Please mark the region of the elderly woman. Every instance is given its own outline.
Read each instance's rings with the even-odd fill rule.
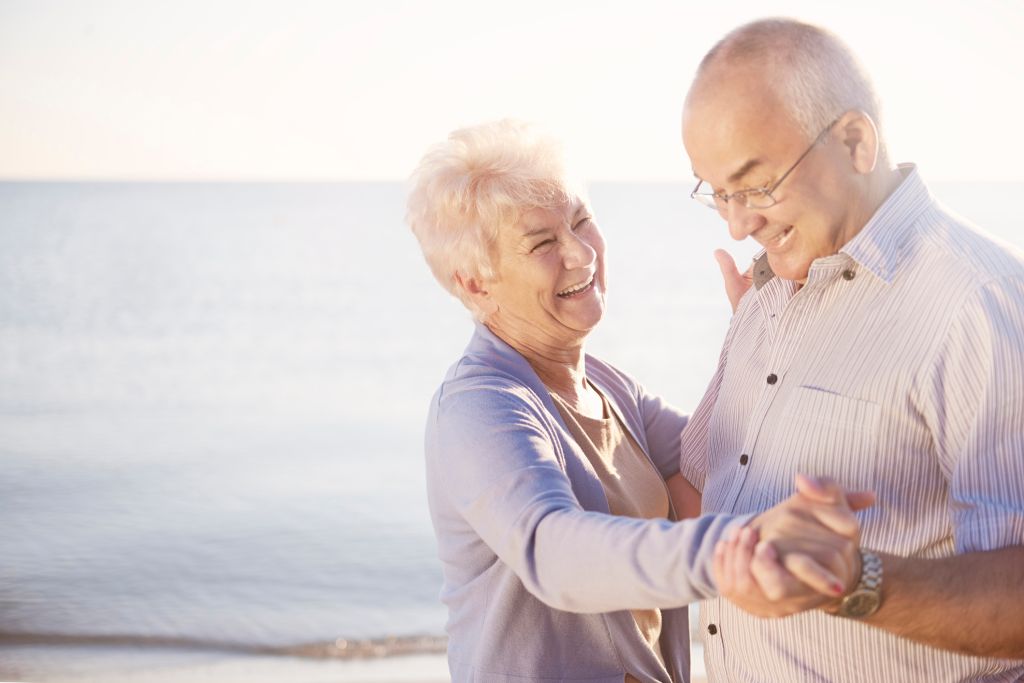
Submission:
[[[437,280],[471,310],[478,323],[468,348],[448,373],[432,402],[426,436],[428,498],[445,577],[442,598],[449,608],[449,663],[453,681],[582,680],[593,682],[689,680],[688,603],[716,594],[710,565],[716,542],[731,523],[748,521],[727,516],[686,519],[699,513],[699,494],[679,473],[680,433],[688,419],[609,363],[585,354],[585,341],[605,313],[605,248],[600,229],[580,189],[569,181],[557,145],[527,125],[507,121],[458,130],[424,157],[414,176],[407,217]]]

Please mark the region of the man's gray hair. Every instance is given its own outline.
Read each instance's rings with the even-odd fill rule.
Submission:
[[[820,27],[785,18],[771,18],[748,23],[733,30],[718,42],[705,56],[698,70],[698,79],[708,71],[745,66],[763,71],[770,87],[775,87],[797,123],[810,139],[815,138],[835,118],[852,109],[864,110],[873,119],[881,135],[880,104],[874,88],[865,70],[851,50],[834,34]]]

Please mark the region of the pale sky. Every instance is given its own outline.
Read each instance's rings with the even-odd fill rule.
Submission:
[[[853,46],[873,76],[884,103],[883,123],[896,161],[917,161],[928,180],[1024,181],[1024,49],[1024,1],[935,2],[798,0],[718,2],[470,0],[332,2],[235,0],[118,0],[90,1],[0,0],[0,179],[397,180],[406,178],[427,147],[456,127],[508,116],[538,121],[564,138],[575,165],[591,180],[680,181],[692,177],[679,134],[680,107],[692,74],[703,53],[729,28],[767,14],[792,16],[829,27]]]

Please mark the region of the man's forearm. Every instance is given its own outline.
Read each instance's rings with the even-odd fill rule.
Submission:
[[[986,552],[977,552],[937,559],[906,558],[881,554],[884,570],[882,607],[875,614],[865,619],[866,623],[912,640],[940,648],[979,656],[1024,659],[1024,547],[1017,546]]]

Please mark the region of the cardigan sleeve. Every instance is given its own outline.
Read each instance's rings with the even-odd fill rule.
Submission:
[[[638,405],[646,436],[650,456],[664,480],[680,472],[680,455],[681,435],[688,422],[689,416],[665,401],[659,396],[647,393],[641,385],[638,389]]]
[[[584,613],[659,607],[673,608],[717,594],[711,574],[711,559],[715,543],[730,523],[747,519],[721,515],[678,521],[633,519],[584,510],[576,498],[563,467],[563,458],[553,433],[551,419],[524,388],[491,378],[484,382],[470,382],[441,391],[427,426],[427,474],[431,484],[497,557],[514,571],[529,592],[554,609]],[[444,532],[439,532],[439,543],[446,543]]]
[[[750,308],[756,300],[751,289],[744,295],[731,322],[721,349],[718,364],[715,372],[701,400],[691,416],[682,435],[678,455],[680,462],[680,470],[685,478],[703,495],[709,463],[709,451],[711,419],[714,412],[728,363],[730,348],[737,329],[750,313]]]

